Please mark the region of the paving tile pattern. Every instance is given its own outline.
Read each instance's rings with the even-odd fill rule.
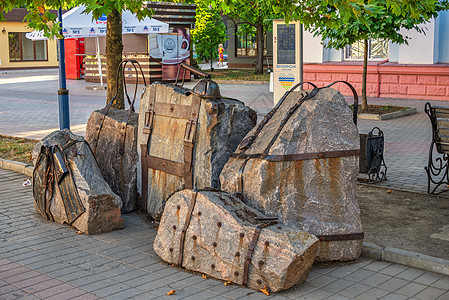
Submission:
[[[0,168],[0,299],[162,299],[345,299],[449,299],[449,277],[399,265],[362,258],[355,262],[343,264],[318,264],[314,266],[307,280],[291,289],[268,297],[261,293],[238,286],[224,286],[223,282],[212,278],[204,279],[198,274],[194,274],[168,265],[157,256],[152,247],[156,232],[144,214],[132,213],[123,216],[125,220],[125,229],[93,236],[79,235],[72,228],[45,220],[34,210],[31,187],[22,186],[24,175]],[[176,289],[176,295],[166,296],[167,291]]]

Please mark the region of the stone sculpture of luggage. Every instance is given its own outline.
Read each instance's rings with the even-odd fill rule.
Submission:
[[[317,236],[321,241],[316,260],[352,260],[358,258],[361,253],[363,235],[358,204],[356,200],[356,181],[358,173],[359,139],[356,124],[357,96],[353,87],[348,84],[354,93],[355,103],[355,113],[351,118],[351,111],[341,93],[331,88],[315,88],[309,91],[287,92],[263,121],[247,135],[224,168],[220,177],[223,190],[238,196],[248,205],[257,209],[266,215],[278,217],[284,224],[298,227]]]
[[[89,118],[86,128],[85,138],[94,153],[102,174],[106,181],[114,192],[119,195],[122,201],[122,212],[130,212],[136,208],[138,196],[137,187],[137,163],[138,159],[137,150],[137,136],[138,114],[133,110],[137,92],[139,74],[138,72],[139,68],[146,87],[145,77],[139,64],[136,60],[130,59],[121,62],[117,71],[117,82],[119,82],[120,74],[123,79],[122,83],[129,106],[129,110],[110,109],[117,97],[118,92],[109,103],[103,109],[94,111]],[[125,82],[125,71],[129,63],[135,70],[136,81],[133,100],[130,100]]]
[[[184,190],[175,194],[168,200],[160,223],[153,247],[155,251],[164,261],[223,280],[229,281],[256,289],[267,288],[274,292],[287,289],[305,280],[310,272],[318,247],[318,239],[309,233],[288,226],[276,224],[274,218],[268,218],[258,211],[244,204],[241,200],[226,193],[217,191],[202,191]]]
[[[104,181],[91,150],[83,138],[72,133],[67,129],[56,131],[43,138],[34,148],[33,153],[34,162],[33,183],[33,193],[36,210],[45,218],[61,224],[69,224],[76,228],[82,233],[91,234],[106,232],[123,227],[124,223],[120,213],[121,202],[119,197],[113,193],[108,184]]]
[[[159,83],[155,83],[147,87],[140,104],[138,135],[138,150],[140,163],[138,165],[138,188],[141,192],[141,205],[154,219],[159,219],[163,212],[165,201],[176,192],[188,188],[200,188],[209,187],[220,188],[219,175],[223,167],[244,136],[252,129],[256,122],[256,113],[251,109],[238,100],[221,97],[218,85],[210,79],[209,75],[187,65],[181,64],[183,68],[206,77],[191,90],[174,85]]]

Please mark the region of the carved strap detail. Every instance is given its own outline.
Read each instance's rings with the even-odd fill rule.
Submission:
[[[357,149],[351,149],[353,150],[348,150],[330,151],[322,152],[302,153],[298,154],[278,155],[266,155],[258,153],[259,154],[249,154],[241,153],[235,154],[235,153],[231,155],[232,158],[245,159],[245,160],[252,159],[262,159],[273,162],[292,161],[306,160],[344,157],[359,156],[361,150]]]
[[[184,179],[185,189],[193,189],[193,162],[194,150],[199,113],[201,105],[201,97],[194,95],[192,97],[192,103],[190,106],[167,103],[160,103],[155,101],[156,95],[154,89],[150,95],[151,100],[148,111],[145,114],[145,121],[142,133],[148,135],[145,143],[141,145],[142,186],[142,195],[141,202],[142,206],[146,202],[148,195],[148,168],[185,178]],[[150,155],[149,152],[151,144],[151,136],[153,128],[154,116],[164,116],[182,119],[187,119],[183,142],[184,150],[184,154],[183,163],[178,162]]]
[[[184,226],[181,232],[179,250],[178,261],[177,265],[182,268],[183,257],[183,253],[185,244],[185,240],[186,232],[190,224],[191,217],[195,206],[198,193],[197,191],[193,191],[193,194],[189,209],[188,210]]]
[[[249,267],[251,263],[252,256],[254,252],[261,230],[264,228],[278,223],[277,218],[275,217],[266,217],[262,218],[255,218],[260,221],[266,222],[268,223],[263,224],[259,224],[255,229],[252,239],[249,245],[246,257],[245,257],[243,274],[242,283],[243,286],[247,286],[248,282],[249,272]]]

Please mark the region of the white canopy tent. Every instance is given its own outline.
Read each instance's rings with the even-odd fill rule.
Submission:
[[[84,6],[78,6],[63,14],[62,19],[63,27],[62,31],[65,38],[73,38],[96,37],[96,45],[98,66],[101,86],[103,85],[99,40],[98,37],[106,35],[106,29],[107,19],[106,15],[102,15],[98,20],[93,20],[91,13],[82,13],[86,10]],[[122,34],[139,34],[162,33],[167,33],[169,29],[168,24],[151,18],[146,17],[140,21],[139,21],[135,15],[128,11],[124,11],[122,14]],[[41,40],[46,39],[43,35],[43,31],[34,31],[26,34],[26,37],[33,40]]]

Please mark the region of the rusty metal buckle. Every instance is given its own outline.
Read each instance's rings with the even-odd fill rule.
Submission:
[[[143,129],[143,133],[148,134],[150,134],[152,130],[152,126],[154,115],[154,111],[147,111],[145,114],[145,121]]]
[[[186,128],[184,138],[184,142],[193,144],[195,139],[196,132],[197,122],[193,121],[188,121],[186,125]]]

